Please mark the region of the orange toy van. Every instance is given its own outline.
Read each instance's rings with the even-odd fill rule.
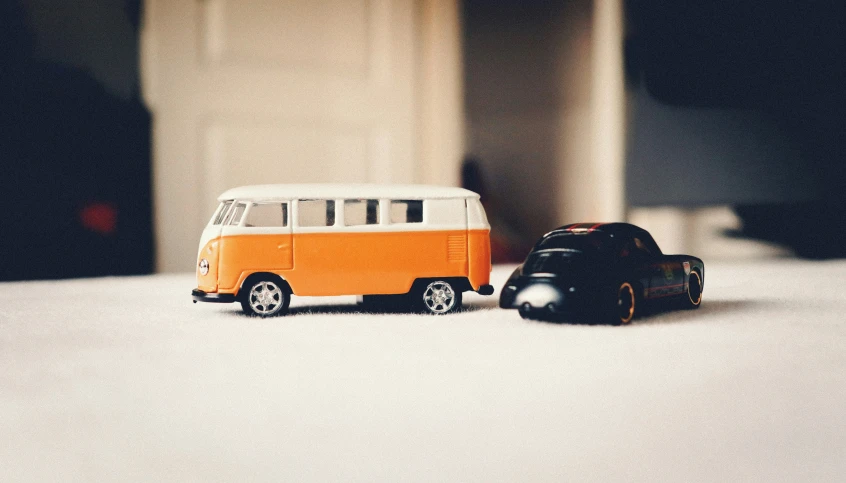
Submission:
[[[245,313],[271,317],[286,311],[292,294],[307,296],[360,295],[376,301],[382,296],[405,294],[401,299],[411,307],[435,314],[444,314],[460,308],[464,291],[475,291],[484,295],[492,295],[489,226],[477,193],[459,188],[430,186],[300,184],[247,186],[232,189],[219,196],[220,203],[201,237],[197,265],[197,288],[191,293],[195,302],[240,302]]]

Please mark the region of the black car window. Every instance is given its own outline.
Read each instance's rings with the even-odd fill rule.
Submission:
[[[649,256],[653,255],[648,246],[638,237],[634,237],[633,239],[635,247],[636,247],[637,251],[644,255]]]
[[[573,233],[567,232],[549,236],[539,241],[533,250],[563,249],[580,251],[589,254],[601,253],[607,251],[611,244],[607,235],[600,233]]]
[[[661,255],[662,252],[654,240],[649,233],[645,232],[640,232],[634,240],[639,241],[645,251],[654,256]]]

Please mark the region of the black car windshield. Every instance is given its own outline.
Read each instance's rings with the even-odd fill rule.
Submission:
[[[533,251],[556,249],[572,250],[582,252],[586,255],[592,255],[606,252],[611,246],[611,239],[607,234],[594,232],[590,233],[577,233],[565,232],[550,236],[539,241]]]

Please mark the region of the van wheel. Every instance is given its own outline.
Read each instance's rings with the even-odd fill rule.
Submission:
[[[274,316],[287,311],[290,301],[290,292],[287,287],[275,280],[268,278],[264,278],[255,280],[249,284],[249,288],[241,300],[241,305],[244,312],[249,315],[254,315],[262,317],[267,317]]]
[[[452,312],[460,308],[462,304],[462,292],[456,290],[450,282],[443,280],[434,280],[427,284],[420,284],[423,288],[419,293],[420,300],[424,311],[431,314],[441,315]]]

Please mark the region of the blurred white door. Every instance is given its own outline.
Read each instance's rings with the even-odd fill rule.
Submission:
[[[143,94],[153,115],[154,205],[158,270],[170,271],[192,270],[199,233],[216,206],[215,197],[227,188],[245,184],[293,182],[455,182],[461,151],[461,105],[460,82],[444,83],[443,79],[461,79],[460,59],[457,1],[422,0],[147,0],[145,6],[142,51]],[[446,60],[426,57],[431,48],[417,48],[431,30],[433,20],[455,28],[446,34]],[[440,178],[420,175],[431,167],[422,157],[444,154],[431,151],[430,144],[442,145],[446,137],[455,151],[440,163],[443,170],[456,170],[456,174]],[[438,112],[442,117],[428,123],[448,126],[449,132],[434,136],[421,119],[432,104],[419,93],[441,100],[445,91],[456,100]],[[435,71],[439,83],[433,88],[421,85],[415,74]],[[421,141],[420,131],[430,134]]]

